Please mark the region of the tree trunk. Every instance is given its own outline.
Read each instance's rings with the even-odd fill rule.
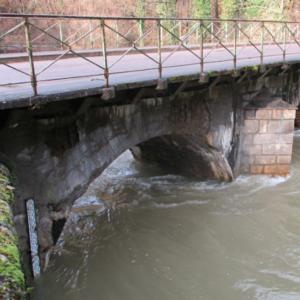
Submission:
[[[219,5],[218,0],[211,0],[211,18],[218,19],[219,17]]]
[[[211,18],[214,19],[219,19],[219,0],[210,0],[211,8]],[[216,36],[219,30],[220,26],[219,22],[213,22],[212,27],[212,31]]]

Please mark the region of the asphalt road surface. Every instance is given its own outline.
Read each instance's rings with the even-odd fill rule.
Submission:
[[[37,76],[39,81],[38,86],[38,95],[45,97],[81,92],[103,87],[104,83],[103,70],[79,57],[74,58],[61,59],[44,72]],[[108,63],[110,66],[110,84],[115,86],[135,84],[145,85],[150,82],[158,78],[158,64],[143,54],[128,54],[115,64],[114,64],[120,57],[120,55],[109,56]],[[29,82],[29,77],[0,63],[0,102],[2,109],[6,106],[12,106],[12,102],[28,99],[33,95],[30,83],[17,84],[21,82]],[[185,50],[176,52],[167,59],[169,52],[163,53],[163,78],[172,78],[180,76],[195,75],[200,74],[200,63],[199,59],[188,51]],[[233,57],[225,48],[218,48],[216,49],[206,49],[204,53],[205,59],[205,72],[233,70]],[[237,67],[240,68],[247,66],[252,66],[260,64],[260,55],[254,47],[250,46],[239,47],[237,53]],[[264,48],[264,63],[267,64],[279,63],[283,62],[283,54],[281,49],[275,45],[266,45]],[[296,44],[288,44],[287,51],[286,61],[290,63],[300,61],[300,47]],[[29,66],[28,62],[12,63],[10,65],[23,71],[29,73]],[[51,61],[35,61],[35,68],[37,74],[51,62]],[[104,65],[103,57],[88,57],[88,59],[102,66]],[[154,53],[147,54],[155,60],[158,60],[158,55]],[[199,54],[199,50],[195,49],[195,53]],[[73,77],[69,79],[64,79],[67,77]],[[79,76],[81,78],[73,78]]]

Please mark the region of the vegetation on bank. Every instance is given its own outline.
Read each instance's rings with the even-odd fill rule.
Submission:
[[[13,203],[14,196],[13,195],[13,189],[10,184],[8,170],[0,164],[0,299],[20,299],[24,297],[25,284],[24,275],[22,271],[18,247],[18,242],[16,233],[14,229],[12,212],[10,207]]]
[[[111,16],[115,15],[126,16],[167,16],[172,17],[176,16],[185,17],[208,17],[233,18],[256,18],[279,19],[288,19],[297,20],[300,8],[300,0],[205,0],[113,0],[113,6],[111,0],[83,0],[79,1],[67,0],[0,0],[0,12],[17,12],[69,14],[96,15],[107,15]]]

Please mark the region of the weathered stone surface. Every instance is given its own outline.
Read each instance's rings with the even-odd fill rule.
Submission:
[[[159,163],[159,165],[163,166],[172,172],[176,172],[201,179],[215,179],[223,181],[229,181],[233,179],[232,171],[227,161],[222,154],[215,149],[204,142],[199,143],[199,141],[192,136],[187,135],[183,137],[175,135],[158,137],[142,143],[138,145],[138,153],[136,149],[132,149],[134,156],[142,160]]]
[[[244,127],[244,132],[247,133],[257,133],[259,129],[259,121],[257,120],[245,120]]]
[[[255,164],[261,165],[274,164],[276,163],[276,156],[274,155],[257,155],[255,158]]]
[[[82,197],[78,199],[75,201],[71,212],[74,213],[79,214],[77,215],[82,216],[94,214],[102,214],[106,209],[104,203],[99,200],[98,198],[90,196],[89,197],[85,196],[87,197]]]
[[[269,155],[273,154],[286,155],[291,155],[292,153],[292,144],[266,144],[264,145],[263,146],[263,154]]]
[[[260,109],[256,111],[256,114],[255,119],[258,120],[270,120],[272,117],[272,110],[268,109]]]
[[[264,172],[262,173],[269,175],[279,175],[283,176],[288,175],[288,174],[290,170],[290,165],[265,165],[264,168]]]
[[[294,120],[279,120],[281,121],[274,120],[270,120],[268,126],[268,132],[271,133],[289,133],[293,131],[294,129]]]
[[[280,164],[290,164],[292,159],[293,158],[289,155],[281,155],[277,156],[277,163]]]
[[[284,110],[283,113],[283,118],[285,119],[289,119],[294,120],[296,116],[296,111],[294,110]]]
[[[251,165],[250,168],[250,174],[255,175],[259,174],[263,174],[263,172],[264,166],[260,165]]]
[[[259,133],[267,133],[268,129],[268,120],[260,120],[259,123]]]
[[[241,153],[247,157],[247,160],[243,162],[241,172],[253,174],[280,175],[287,175],[289,171],[289,165],[291,161],[293,137],[295,110],[292,106],[277,98],[274,99],[266,97],[266,99],[257,99],[257,106],[255,109],[255,101],[245,108],[244,118],[245,116],[242,142]],[[259,122],[259,130],[257,130],[257,122]]]
[[[283,111],[282,110],[278,110],[274,109],[272,112],[272,119],[281,119],[283,114]]]

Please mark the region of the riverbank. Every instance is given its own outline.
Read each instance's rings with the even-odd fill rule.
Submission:
[[[13,187],[11,186],[9,170],[0,164],[0,299],[23,299],[25,294],[25,280],[21,265],[18,244],[18,240],[13,221],[13,216],[11,207],[14,201]]]

